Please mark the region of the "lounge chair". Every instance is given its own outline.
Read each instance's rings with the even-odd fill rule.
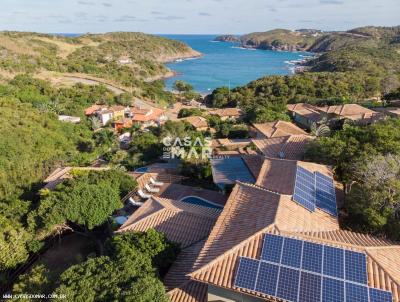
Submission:
[[[148,183],[147,185],[146,183],[145,188],[148,192],[155,193],[157,193],[161,190],[158,188],[151,188]]]
[[[159,182],[155,180],[151,177],[150,176],[150,181],[152,184],[152,185],[160,187],[164,185],[164,184],[163,182]]]
[[[153,195],[145,194],[142,190],[138,190],[138,193],[141,198],[146,199],[153,197],[151,196]]]
[[[130,204],[134,206],[139,206],[139,207],[143,205],[145,203],[136,201],[131,197],[129,199]]]

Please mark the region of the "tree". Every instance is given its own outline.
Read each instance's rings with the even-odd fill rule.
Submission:
[[[3,271],[12,268],[16,266],[20,263],[25,261],[28,257],[27,241],[31,239],[30,234],[17,222],[6,218],[0,215],[0,271]]]
[[[130,254],[139,252],[144,254],[151,258],[153,265],[157,268],[161,275],[165,274],[170,266],[175,260],[180,250],[178,245],[168,240],[165,235],[158,232],[153,229],[151,229],[146,232],[129,232],[117,235],[111,238],[106,244],[106,249],[110,255],[116,255],[123,258],[129,257]]]
[[[185,92],[189,92],[193,91],[193,86],[186,82],[181,80],[177,80],[172,87],[180,93]]]
[[[30,272],[24,274],[19,277],[17,282],[13,285],[13,294],[17,294],[36,293],[49,294],[53,287],[51,283],[50,271],[42,264],[36,266],[32,268]]]
[[[400,227],[400,156],[388,154],[386,155],[369,156],[359,160],[352,164],[354,185],[353,183],[349,194],[346,199],[346,207],[350,216],[350,223],[355,224],[359,228],[361,227],[370,232],[377,233],[386,233],[392,238],[396,240],[400,239],[399,231]]]

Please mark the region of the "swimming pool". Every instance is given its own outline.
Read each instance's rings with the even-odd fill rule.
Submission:
[[[193,196],[187,196],[183,198],[182,197],[181,202],[185,202],[189,203],[206,207],[218,209],[222,209],[223,208],[222,206],[206,200],[199,197]]]
[[[148,167],[141,167],[137,169],[133,172],[140,173],[144,173],[148,172]]]

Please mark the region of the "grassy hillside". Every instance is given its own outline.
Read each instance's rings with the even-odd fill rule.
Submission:
[[[90,34],[72,38],[33,33],[11,32],[0,32],[0,73],[4,75],[17,73],[49,71],[74,73],[74,72],[92,75],[117,82],[128,87],[137,86],[144,80],[164,75],[167,71],[162,63],[171,60],[182,57],[188,57],[200,55],[184,44],[180,42],[146,34],[121,32],[95,35]],[[123,65],[120,61],[121,59],[127,60]]]
[[[283,29],[277,29],[269,31],[253,33],[241,36],[240,40],[243,46],[270,50],[271,49],[294,51],[303,51],[308,49],[316,40],[319,34],[314,34],[307,32],[294,31]]]

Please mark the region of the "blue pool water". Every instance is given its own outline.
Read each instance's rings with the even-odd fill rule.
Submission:
[[[206,207],[218,209],[222,209],[223,207],[204,200],[200,198],[193,196],[187,196],[189,197],[185,197],[180,201],[189,203]]]
[[[180,75],[166,80],[167,89],[171,89],[174,82],[179,79],[188,82],[194,86],[197,91],[204,93],[208,93],[218,87],[231,85],[232,88],[249,83],[251,81],[267,75],[287,75],[292,73],[293,65],[288,63],[290,61],[302,59],[304,55],[309,55],[308,53],[294,52],[284,52],[260,50],[252,50],[239,48],[235,43],[212,42],[216,35],[162,35],[165,37],[182,41],[203,54],[201,58],[166,64],[169,68],[177,72]]]

